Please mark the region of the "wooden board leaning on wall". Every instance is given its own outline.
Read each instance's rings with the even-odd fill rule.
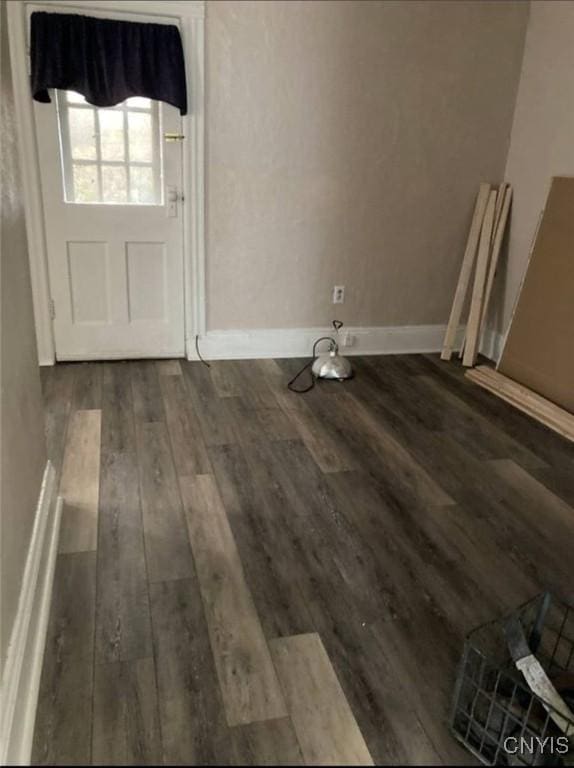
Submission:
[[[472,367],[475,363],[486,323],[492,288],[508,220],[512,196],[512,188],[503,182],[498,188],[482,183],[479,190],[450,315],[441,353],[442,360],[451,360],[468,293],[472,282],[471,298],[467,324],[460,348],[460,354],[466,367]]]
[[[498,368],[499,372],[530,389],[570,413],[574,413],[574,177],[554,177],[552,183],[526,273],[515,308]]]

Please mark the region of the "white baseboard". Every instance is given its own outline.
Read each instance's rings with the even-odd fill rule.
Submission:
[[[333,336],[333,329],[329,327],[312,328],[256,330],[235,330],[209,331],[199,338],[200,353],[206,360],[227,359],[243,359],[281,357],[310,357],[314,340],[324,335]],[[418,325],[420,326],[368,327],[344,327],[341,334],[349,333],[353,340],[353,345],[341,347],[345,355],[364,355],[438,352],[441,348],[446,329],[446,325]],[[197,359],[194,349],[188,359]]]
[[[504,341],[504,335],[488,327],[484,332],[483,335],[481,347],[481,353],[497,364],[501,355]]]
[[[17,613],[8,650],[0,691],[0,765],[25,765],[30,763],[35,717],[51,599],[53,580],[58,544],[62,505],[62,499],[56,496],[55,470],[49,460],[46,466],[36,511],[36,515],[23,578]]]
[[[206,360],[229,359],[249,359],[283,357],[307,357],[311,356],[314,341],[320,337],[333,335],[332,327],[277,329],[224,330],[209,331],[199,338],[200,355]],[[344,327],[342,334],[348,333],[353,339],[352,345],[341,347],[345,355],[366,355],[440,352],[446,329],[445,325],[407,326]],[[498,361],[502,349],[503,335],[487,328],[480,351],[490,359]],[[122,359],[133,359],[134,355],[105,355],[99,354],[84,355],[81,360]],[[198,360],[194,345],[190,345],[188,360]],[[461,343],[463,328],[458,331],[455,347]],[[70,361],[80,359],[72,356],[61,360]],[[46,360],[40,365],[51,365],[54,363]],[[173,355],[159,354],[154,357],[170,357]]]

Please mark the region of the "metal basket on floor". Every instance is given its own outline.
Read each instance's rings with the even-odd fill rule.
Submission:
[[[574,765],[574,719],[562,715],[574,712],[574,608],[546,594],[541,594],[521,607],[511,615],[479,627],[467,636],[457,677],[450,726],[455,737],[485,765]],[[531,652],[539,662],[565,706],[558,710],[532,691],[524,676],[518,669],[509,649],[508,629],[510,621],[523,633]]]

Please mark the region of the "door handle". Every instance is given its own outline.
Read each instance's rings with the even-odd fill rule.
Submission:
[[[168,185],[166,189],[167,191],[167,201],[172,203],[183,202],[184,198],[183,194],[178,190],[176,186]]]
[[[177,133],[166,132],[165,134],[164,132],[164,138],[166,142],[171,142],[180,141],[184,140],[185,136],[183,134]]]
[[[166,200],[167,204],[166,209],[166,213],[167,217],[178,217],[178,202],[183,201],[184,197],[175,185],[166,185]]]

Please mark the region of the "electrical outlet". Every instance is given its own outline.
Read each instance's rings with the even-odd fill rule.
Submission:
[[[334,286],[332,294],[332,304],[340,304],[344,303],[345,295],[345,286]]]
[[[355,345],[356,338],[354,335],[349,332],[345,332],[343,336],[343,346],[346,347],[350,347]]]

